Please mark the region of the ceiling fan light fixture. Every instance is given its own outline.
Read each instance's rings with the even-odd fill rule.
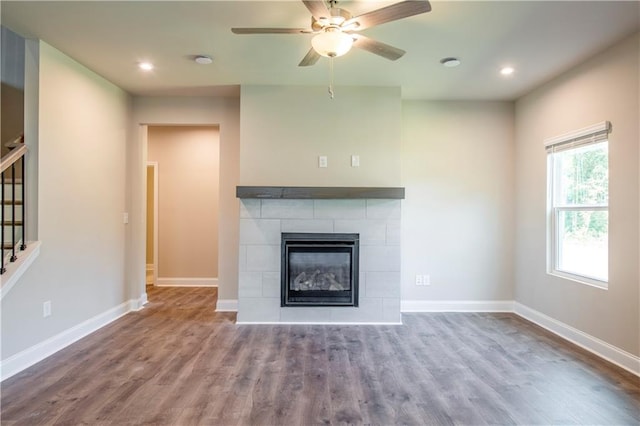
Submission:
[[[347,53],[351,48],[353,44],[353,38],[349,35],[337,29],[328,29],[313,37],[311,43],[314,50],[319,54],[326,57],[338,57]]]

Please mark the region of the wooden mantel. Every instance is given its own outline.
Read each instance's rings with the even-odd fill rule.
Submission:
[[[405,199],[405,187],[307,187],[275,186],[236,186],[236,198],[243,198],[274,199]]]

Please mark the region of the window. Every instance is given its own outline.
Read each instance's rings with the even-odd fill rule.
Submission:
[[[548,154],[548,273],[606,288],[608,280],[608,135],[611,123],[605,122],[594,126],[544,141]]]

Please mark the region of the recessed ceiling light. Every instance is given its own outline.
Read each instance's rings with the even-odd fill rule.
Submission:
[[[197,55],[196,57],[195,55],[194,61],[199,64],[206,65],[211,64],[213,61],[211,57],[206,55]]]
[[[507,76],[512,75],[515,71],[516,70],[512,67],[508,66],[501,68],[500,73],[505,76]]]
[[[150,71],[154,69],[154,67],[152,63],[148,62],[140,62],[139,64],[139,68],[145,71]]]
[[[448,67],[455,67],[460,66],[461,62],[458,58],[452,57],[448,57],[441,59],[440,62],[443,66]]]

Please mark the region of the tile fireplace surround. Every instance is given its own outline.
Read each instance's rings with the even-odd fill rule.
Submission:
[[[400,303],[400,244],[401,200],[404,196],[404,188],[322,188],[300,187],[237,187],[237,195],[240,199],[240,243],[239,248],[238,323],[284,323],[401,324]],[[281,236],[282,232],[319,233],[359,233],[360,239],[359,307],[280,307],[281,249]]]

